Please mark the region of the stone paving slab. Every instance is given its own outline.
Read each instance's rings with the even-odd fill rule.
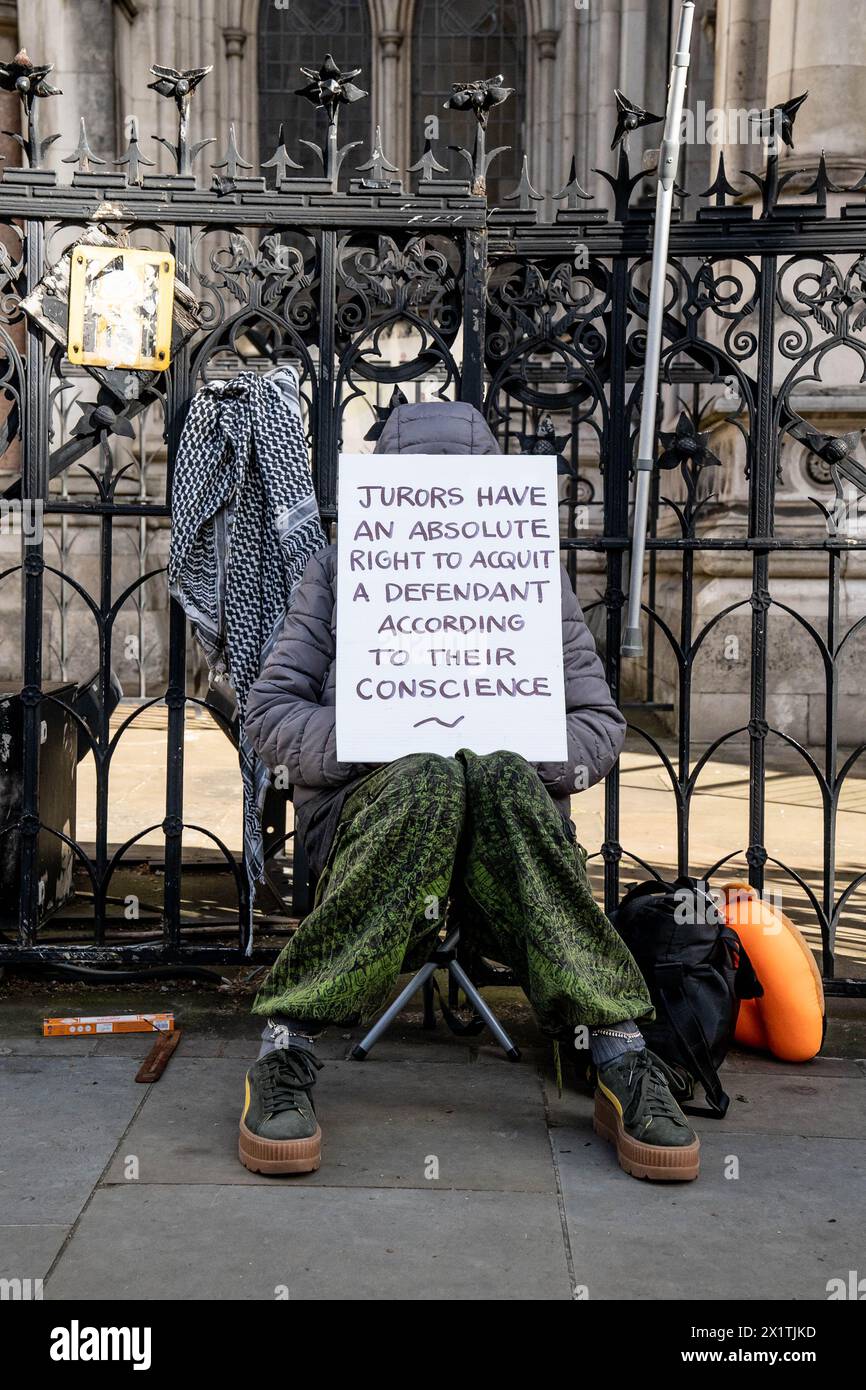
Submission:
[[[557,1197],[534,1193],[514,1193],[504,1203],[500,1194],[484,1192],[321,1189],[273,1183],[266,1187],[179,1185],[110,1187],[99,1189],[44,1291],[46,1299],[132,1299],[273,1300],[278,1294],[297,1300],[568,1300],[571,1296]]]
[[[96,1037],[69,1037],[61,1036],[48,1038],[34,1032],[30,1033],[8,1033],[4,1031],[0,1037],[0,1059],[10,1056],[20,1056],[43,1057],[48,1059],[67,1057],[86,1057],[92,1054],[97,1043]]]
[[[634,1180],[618,1168],[612,1147],[592,1133],[589,1101],[579,1123],[551,1131],[560,1174],[574,1268],[575,1286],[587,1286],[589,1299],[825,1299],[827,1280],[866,1265],[866,1144],[858,1141],[724,1133],[703,1128],[701,1177],[692,1184],[651,1184]],[[739,1178],[725,1176],[738,1170]]]
[[[723,1121],[701,1121],[701,1133],[706,1134],[708,1127],[718,1128],[720,1132],[772,1134],[778,1136],[828,1137],[866,1140],[866,1095],[861,1078],[785,1079],[766,1073],[753,1072],[726,1086],[731,1098],[730,1109]]]
[[[117,1142],[144,1098],[145,1088],[134,1083],[134,1070],[126,1059],[0,1057],[0,1223],[66,1225],[74,1221],[114,1151]]]
[[[781,1081],[802,1078],[810,1082],[831,1077],[845,1077],[857,1079],[862,1073],[862,1064],[852,1058],[831,1056],[820,1056],[806,1063],[787,1063],[763,1053],[741,1050],[734,1050],[728,1054],[721,1070],[726,1088],[736,1084],[733,1074],[750,1073],[766,1073]]]
[[[507,1192],[553,1192],[555,1188],[541,1088],[534,1068],[502,1061],[499,1068],[397,1061],[329,1063],[321,1073],[315,1092],[324,1133],[323,1168],[301,1180],[305,1186],[409,1187],[425,1189],[432,1186]],[[230,1059],[183,1059],[178,1051],[158,1084],[148,1089],[147,1100],[109,1170],[108,1182],[126,1184],[124,1165],[127,1154],[138,1156],[140,1183],[270,1185],[276,1180],[250,1173],[237,1161],[237,1128],[242,1100],[244,1064]],[[430,1155],[439,1161],[438,1185],[424,1175]]]
[[[866,1269],[866,1101],[862,1000],[840,1013],[850,1031],[850,1053],[792,1067],[756,1053],[733,1051],[724,1070],[732,1108],[725,1122],[702,1119],[703,1171],[698,1184],[665,1187],[635,1182],[617,1167],[615,1153],[591,1132],[591,1101],[569,1089],[559,1098],[551,1073],[551,1055],[518,994],[500,989],[487,992],[524,1049],[524,1061],[509,1064],[488,1035],[455,1039],[442,1025],[426,1033],[417,1010],[406,1014],[364,1064],[344,1060],[361,1029],[328,1029],[319,1049],[328,1062],[316,1088],[325,1135],[325,1165],[316,1175],[278,1180],[250,1174],[236,1161],[236,1138],[244,1069],[257,1052],[259,1025],[247,1013],[247,1001],[211,991],[165,995],[156,1002],[176,1009],[185,1036],[158,1084],[137,1086],[134,1071],[154,1041],[150,1035],[44,1040],[38,1031],[42,1013],[131,1012],[157,1006],[149,993],[46,1006],[46,997],[4,1000],[0,1021],[0,1224],[0,1278],[40,1278],[55,1263],[46,1298],[274,1298],[278,1284],[294,1299],[567,1299],[584,1284],[591,1298],[825,1299],[827,1280]],[[126,1180],[124,1162],[131,1153],[139,1157],[139,1180]],[[431,1154],[439,1160],[439,1180],[426,1178]]]
[[[61,1225],[0,1225],[0,1279],[34,1280],[45,1278],[71,1227]]]

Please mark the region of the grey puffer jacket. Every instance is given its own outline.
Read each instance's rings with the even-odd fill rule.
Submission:
[[[285,768],[292,784],[297,826],[314,872],[320,872],[328,855],[344,800],[359,780],[372,770],[371,766],[336,761],[336,545],[321,550],[308,564],[281,633],[247,701],[246,731],[254,747],[267,766]],[[562,623],[567,727],[568,762],[537,765],[537,771],[564,817],[568,820],[570,794],[602,779],[614,765],[624,742],[626,722],[613,701],[595,645],[564,569],[562,573]],[[500,452],[482,416],[472,407],[458,402],[398,406],[389,417],[376,452],[395,453],[484,454]]]

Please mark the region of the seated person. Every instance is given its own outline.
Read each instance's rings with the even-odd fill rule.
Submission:
[[[575,1027],[586,1025],[597,1075],[596,1128],[616,1145],[622,1167],[639,1177],[688,1179],[698,1176],[699,1142],[670,1093],[664,1065],[647,1050],[635,1020],[653,1017],[647,988],[629,952],[593,898],[569,811],[570,793],[606,777],[624,742],[625,722],[612,699],[594,643],[566,574],[562,572],[562,622],[568,741],[568,763],[532,765],[511,751],[478,756],[466,748],[452,758],[420,753],[377,767],[338,763],[335,743],[336,546],[329,546],[310,560],[282,630],[248,701],[246,728],[252,744],[268,767],[284,769],[294,789],[296,828],[319,880],[314,906],[272,968],[252,1007],[266,1021],[260,1057],[248,1073],[246,1100],[240,1127],[240,1160],[250,1169],[273,1174],[311,1171],[320,1165],[321,1134],[310,1094],[319,1066],[313,1040],[326,1024],[345,1026],[368,1020],[386,1004],[401,971],[430,957],[450,897],[462,926],[462,944],[511,968],[528,997],[544,1034],[573,1042]],[[390,453],[497,454],[497,443],[477,410],[459,402],[397,406],[388,419],[377,450]]]

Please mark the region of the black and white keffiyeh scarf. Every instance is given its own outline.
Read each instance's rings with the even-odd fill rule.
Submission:
[[[175,463],[172,486],[172,526],[168,570],[170,594],[181,603],[207,658],[212,683],[227,678],[235,695],[239,723],[239,758],[243,787],[244,848],[251,900],[246,950],[252,947],[251,917],[255,882],[261,878],[264,865],[260,809],[271,777],[245,738],[244,727],[247,697],[274,642],[308,560],[326,544],[314,494],[301,415],[297,374],[286,366],[265,376],[250,372],[201,388],[190,404]]]

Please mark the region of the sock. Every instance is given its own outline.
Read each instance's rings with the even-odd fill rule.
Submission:
[[[276,1015],[268,1019],[261,1035],[261,1047],[258,1055],[260,1059],[271,1052],[287,1045],[287,1040],[291,1038],[292,1046],[315,1053],[315,1039],[323,1030],[324,1026],[321,1022],[295,1019],[282,1015]]]
[[[613,1025],[590,1029],[590,1050],[593,1063],[599,1069],[616,1060],[628,1052],[638,1052],[645,1049],[645,1040],[633,1020],[629,1019]]]

